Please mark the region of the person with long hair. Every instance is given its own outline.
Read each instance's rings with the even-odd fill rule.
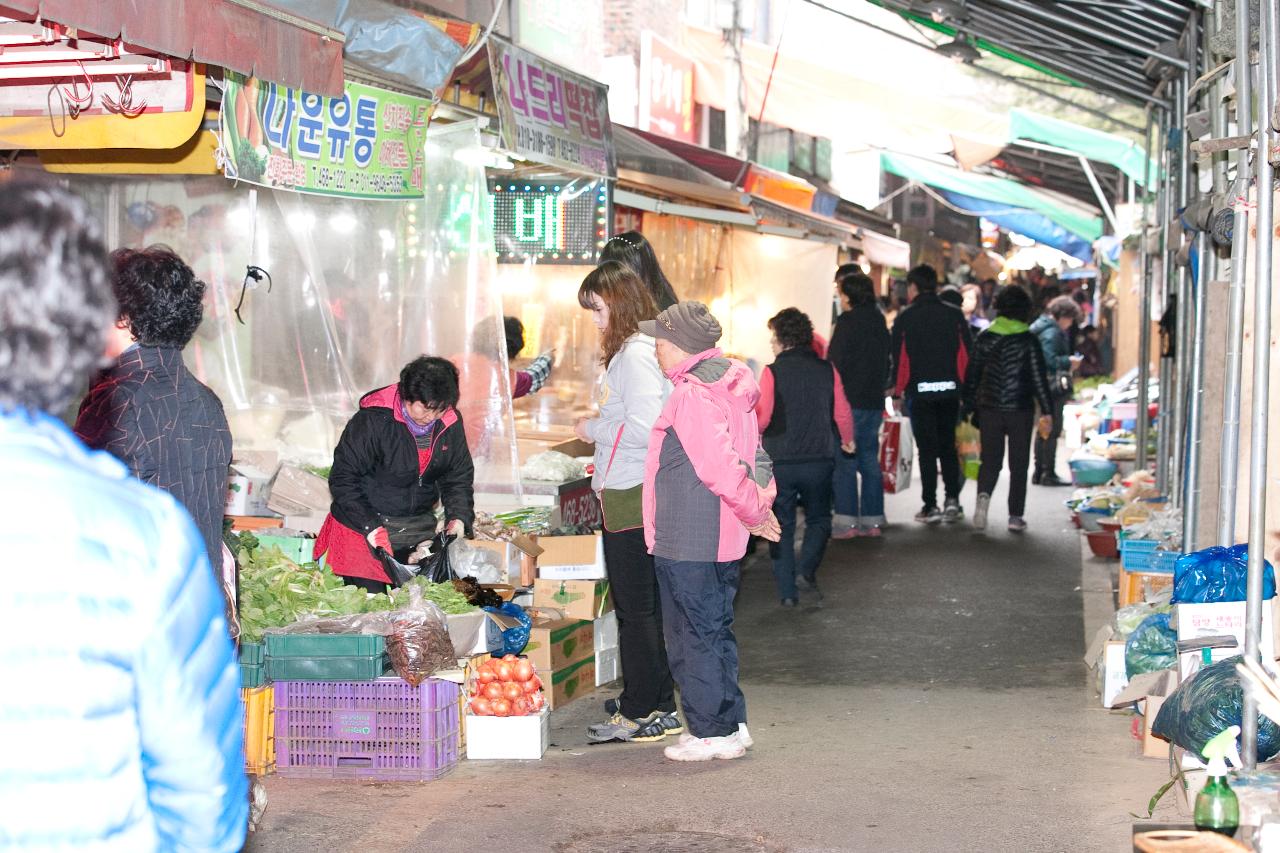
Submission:
[[[578,294],[579,304],[589,311],[601,337],[601,362],[605,367],[597,418],[580,418],[574,426],[577,437],[595,445],[593,486],[601,500],[603,515],[603,550],[618,622],[623,689],[619,698],[606,702],[607,721],[588,727],[591,741],[654,741],[685,730],[676,712],[673,680],[663,639],[662,615],[654,560],[646,547],[641,510],[641,493],[650,433],[672,387],[659,368],[653,337],[639,333],[639,322],[653,319],[659,313],[645,282],[627,264],[607,260],[585,277]]]
[[[651,244],[640,231],[629,231],[616,235],[607,242],[600,253],[600,264],[615,261],[625,264],[643,281],[658,311],[664,310],[678,301],[673,288],[663,271]]]
[[[1008,501],[1008,530],[1017,533],[1025,532],[1024,512],[1036,405],[1040,406],[1039,426],[1042,434],[1047,433],[1051,425],[1052,400],[1040,341],[1027,324],[1035,310],[1031,295],[1018,285],[1002,289],[995,300],[996,320],[976,339],[973,357],[968,364],[963,395],[965,411],[973,414],[981,436],[981,464],[973,526],[980,531],[986,528],[990,499],[999,478],[1007,444],[1010,481]]]

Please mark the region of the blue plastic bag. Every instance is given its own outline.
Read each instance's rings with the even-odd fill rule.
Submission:
[[[1177,633],[1170,628],[1170,613],[1155,613],[1145,618],[1126,640],[1125,651],[1126,674],[1130,678],[1142,673],[1155,672],[1171,667],[1176,663],[1177,657],[1176,647]]]
[[[518,620],[519,624],[502,631],[502,650],[493,652],[495,658],[508,654],[519,654],[528,643],[532,624],[532,620],[525,610],[512,602],[504,602],[499,608],[485,606],[484,610],[491,613],[499,613]]]
[[[1214,603],[1246,600],[1248,545],[1241,544],[1228,548],[1215,546],[1180,557],[1175,565],[1172,603]],[[1264,561],[1263,588],[1263,599],[1270,599],[1277,594],[1273,568],[1269,561]]]

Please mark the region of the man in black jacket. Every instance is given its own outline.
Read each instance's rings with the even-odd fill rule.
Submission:
[[[886,321],[877,301],[873,282],[855,265],[844,265],[837,272],[836,283],[843,313],[837,319],[828,350],[828,358],[838,372],[853,413],[855,450],[852,456],[838,452],[835,462],[833,538],[844,539],[860,536],[878,537],[885,522],[883,482],[879,464],[879,432],[884,416],[886,391],[890,386],[890,337]]]
[[[205,284],[196,278],[190,267],[168,248],[154,247],[143,250],[120,249],[112,254],[114,292],[119,305],[119,318],[107,353],[116,360],[96,377],[80,407],[75,433],[91,448],[107,451],[125,463],[137,478],[171,493],[193,517],[205,543],[211,565],[219,576],[222,565],[222,526],[232,441],[222,404],[214,392],[198,380],[185,366],[181,353],[201,322]]]
[[[914,517],[917,521],[930,524],[958,522],[964,516],[958,497],[963,481],[955,443],[955,431],[959,419],[961,390],[972,345],[971,331],[960,309],[942,302],[937,294],[938,276],[930,265],[919,265],[908,273],[908,296],[912,303],[899,314],[893,328],[891,353],[894,359],[895,404],[904,397],[917,449],[924,508]],[[940,463],[945,491],[945,506],[940,511],[937,502],[937,479]]]

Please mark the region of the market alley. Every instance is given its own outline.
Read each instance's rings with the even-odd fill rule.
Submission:
[[[986,850],[1051,851],[1114,850],[1126,846],[1132,818],[1166,777],[1162,762],[1138,759],[1128,742],[1128,719],[1099,708],[1081,660],[1086,642],[1078,539],[1060,505],[1067,489],[1031,489],[1028,533],[1020,539],[997,526],[982,536],[965,524],[927,528],[904,520],[915,510],[915,493],[890,499],[891,531],[882,539],[833,543],[819,577],[826,595],[822,608],[779,609],[763,548],[748,562],[736,623],[754,747],[745,760],[684,766],[661,758],[661,744],[587,746],[583,729],[599,715],[599,701],[587,697],[552,715],[552,746],[542,762],[464,762],[442,783],[417,785],[327,783],[270,777],[267,817],[247,848],[255,853],[325,850],[414,851],[498,849],[529,851],[937,851]]]

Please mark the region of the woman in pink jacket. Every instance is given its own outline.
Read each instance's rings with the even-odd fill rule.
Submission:
[[[739,687],[737,645],[732,629],[734,598],[740,581],[739,567],[750,533],[777,542],[780,530],[771,508],[775,494],[770,461],[762,450],[754,407],[759,397],[758,385],[747,365],[724,356],[715,345],[722,333],[718,322],[701,302],[680,302],[638,326],[641,333],[655,337],[657,362],[674,387],[651,432],[645,467],[643,513],[646,543],[655,560],[668,658],[681,695],[688,731],[663,753],[672,760],[695,761],[739,758],[752,743],[746,728],[745,700]]]

